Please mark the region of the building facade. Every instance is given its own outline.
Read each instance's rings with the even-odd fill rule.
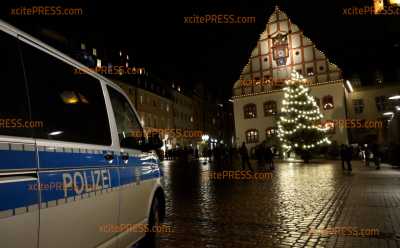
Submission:
[[[164,142],[164,149],[171,149],[188,147],[200,149],[201,144],[211,148],[215,147],[216,143],[227,144],[231,145],[233,127],[232,111],[219,104],[192,91],[187,91],[175,83],[161,89],[153,82],[141,80],[141,83],[135,82],[117,80],[113,79],[126,93],[133,103],[140,117],[141,122],[145,128],[150,128],[166,130],[166,134],[161,137]],[[176,134],[169,135],[167,130],[173,129]],[[203,135],[207,135],[209,139],[206,141],[201,140]]]
[[[325,120],[346,119],[346,98],[347,92],[340,68],[329,61],[325,54],[316,48],[315,44],[305,36],[298,26],[292,23],[285,13],[277,7],[269,19],[265,29],[261,34],[256,46],[253,50],[248,62],[244,67],[238,80],[233,84],[233,102],[236,136],[236,144],[246,143],[251,148],[263,141],[267,141],[275,134],[277,118],[280,112],[283,95],[282,88],[286,79],[290,79],[291,72],[295,70],[304,76],[308,81],[311,90],[310,94],[315,97]],[[331,139],[339,144],[348,143],[348,136],[346,128],[340,127],[332,127],[330,134]]]
[[[366,86],[354,87],[354,90],[348,96],[347,102],[349,118],[362,121],[362,123],[367,122],[366,124],[362,124],[364,128],[351,129],[350,136],[351,143],[358,143],[362,144],[371,143],[387,144],[392,143],[399,143],[399,138],[398,125],[393,125],[395,123],[390,123],[393,117],[398,110],[396,107],[400,105],[397,101],[388,98],[395,95],[400,95],[400,85],[395,83],[381,82],[374,85]],[[397,123],[397,118],[392,121]],[[389,114],[393,112],[393,116]]]

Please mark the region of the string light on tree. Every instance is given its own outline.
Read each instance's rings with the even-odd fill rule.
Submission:
[[[277,124],[278,128],[278,136],[282,144],[283,150],[292,150],[301,155],[302,154],[308,153],[319,146],[331,143],[327,136],[327,133],[330,127],[321,127],[321,121],[323,116],[320,112],[319,108],[315,101],[314,97],[309,95],[310,89],[302,84],[308,81],[296,71],[291,72],[291,79],[285,82],[286,86],[283,90],[284,92],[284,97],[281,110],[282,114]]]

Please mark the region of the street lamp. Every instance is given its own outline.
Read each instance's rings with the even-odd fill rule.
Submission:
[[[353,88],[349,80],[346,80],[346,85],[347,85],[350,92],[350,93],[353,92]]]
[[[202,141],[207,142],[209,139],[209,135],[202,135]]]
[[[394,112],[390,111],[384,113],[381,115],[386,116],[388,116],[389,117],[387,121],[388,121],[389,124],[393,119],[395,115]]]
[[[400,98],[400,94],[398,93],[389,97],[387,98],[392,101],[391,107],[390,111],[382,114],[390,116],[390,118],[388,121],[390,124],[388,127],[389,131],[388,133],[389,143],[394,143],[399,144],[400,142],[400,108],[399,104]],[[393,161],[393,163],[398,163],[398,161]]]
[[[390,100],[399,100],[400,99],[400,95],[395,95],[388,98]]]

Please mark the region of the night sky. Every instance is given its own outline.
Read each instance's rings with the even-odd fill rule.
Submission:
[[[226,98],[231,95],[231,87],[239,75],[258,39],[259,35],[265,28],[268,19],[277,4],[304,32],[328,57],[344,71],[345,77],[350,77],[357,72],[364,83],[370,82],[375,69],[384,71],[385,81],[395,81],[395,68],[400,67],[400,16],[343,16],[343,8],[355,6],[372,6],[372,0],[366,1],[316,1],[312,0],[302,1],[287,0],[277,1],[254,0],[250,1],[223,1],[219,0],[205,1],[128,1],[91,1],[51,0],[47,4],[84,8],[84,17],[32,17],[10,16],[7,11],[9,7],[2,8],[2,19],[28,32],[33,26],[43,26],[57,31],[77,35],[90,32],[104,34],[104,46],[115,49],[124,48],[128,50],[131,58],[135,63],[147,65],[153,73],[164,80],[177,80],[189,86],[202,82],[208,88]],[[184,24],[184,16],[207,14],[234,14],[238,16],[256,16],[256,24]],[[13,0],[11,6],[29,6],[45,4],[45,1],[33,0],[20,2]]]

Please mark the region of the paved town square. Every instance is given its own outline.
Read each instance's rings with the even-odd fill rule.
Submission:
[[[173,233],[160,233],[160,247],[365,247],[400,247],[400,170],[384,164],[380,171],[372,167],[367,167],[359,161],[354,162],[352,175],[342,171],[340,161],[323,161],[309,164],[282,162],[278,162],[272,180],[255,180],[251,181],[230,179],[220,180],[205,180],[201,175],[211,170],[219,170],[212,164],[195,163],[189,164],[180,164],[176,162],[166,161],[163,165],[166,186],[168,215],[165,224],[171,227]],[[336,233],[331,230],[336,227]]]

